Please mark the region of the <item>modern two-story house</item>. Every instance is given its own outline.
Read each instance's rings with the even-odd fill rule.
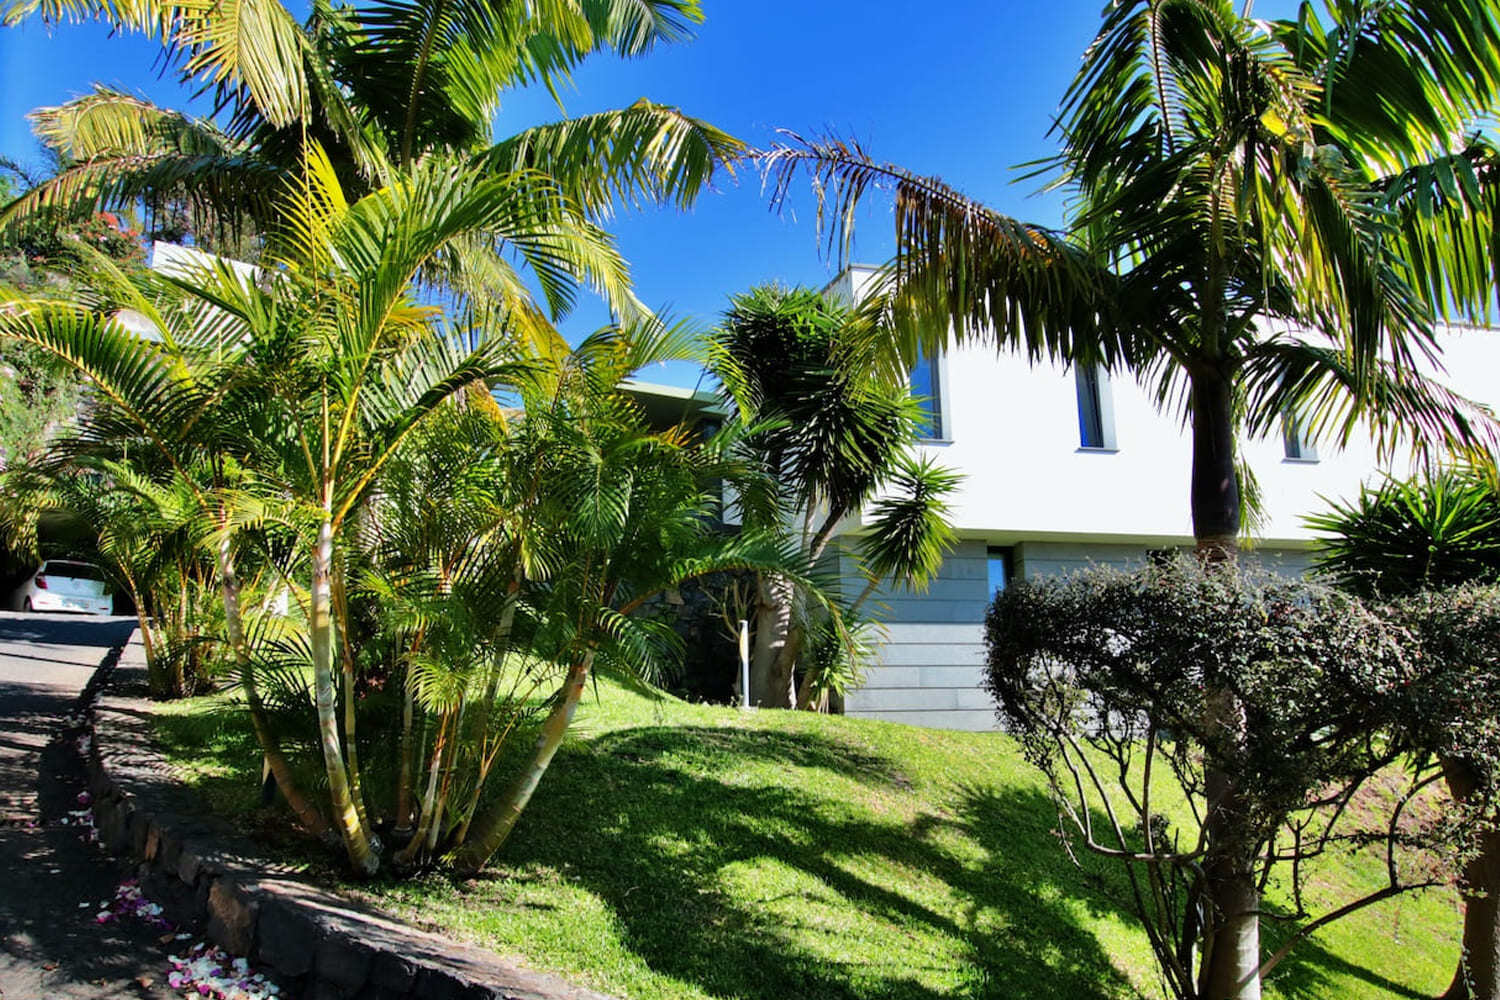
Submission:
[[[989,729],[997,725],[993,703],[981,687],[984,612],[995,590],[1016,580],[1060,574],[1093,564],[1137,564],[1154,551],[1193,544],[1189,512],[1190,435],[1177,414],[1163,412],[1130,377],[1046,364],[1032,366],[1024,356],[965,346],[924,361],[913,375],[913,390],[929,400],[933,436],[920,447],[966,477],[952,509],[959,541],[926,593],[884,592],[888,637],[878,663],[844,703],[847,714],[944,728]],[[1334,498],[1349,498],[1385,473],[1372,442],[1358,439],[1342,450],[1303,438],[1293,426],[1273,438],[1240,442],[1264,496],[1265,522],[1248,556],[1290,573],[1310,568],[1316,539],[1302,519]],[[1490,329],[1450,328],[1443,335],[1445,382],[1460,393],[1492,405],[1500,402],[1500,333]],[[852,267],[835,280],[830,290],[855,301],[873,276],[873,268]]]

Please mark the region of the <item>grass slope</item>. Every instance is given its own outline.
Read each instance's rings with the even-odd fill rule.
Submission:
[[[1055,812],[1041,784],[1007,736],[947,732],[846,718],[694,706],[604,682],[599,702],[590,699],[511,842],[486,877],[468,882],[439,876],[345,887],[416,924],[468,940],[631,1000],[815,997],[832,1000],[1158,996],[1148,946],[1129,910],[1118,870],[1090,857],[1075,866],[1055,838]],[[1432,997],[1446,986],[1457,956],[1458,919],[1452,894],[1432,892],[1383,903],[1325,929],[1279,966],[1267,995],[1285,998]],[[260,763],[242,713],[217,696],[161,706],[158,728],[185,775],[220,811],[253,812]],[[1327,866],[1318,883],[1330,902],[1379,881],[1375,860],[1345,857]]]

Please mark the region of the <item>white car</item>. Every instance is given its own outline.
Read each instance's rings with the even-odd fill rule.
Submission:
[[[52,611],[104,615],[114,615],[114,602],[110,585],[102,571],[92,564],[63,560],[48,560],[17,591],[14,601],[17,610],[43,612]]]

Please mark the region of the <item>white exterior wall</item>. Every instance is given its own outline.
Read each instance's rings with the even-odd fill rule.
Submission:
[[[1159,412],[1147,392],[1125,374],[1110,379],[1115,451],[1080,449],[1076,381],[1072,372],[1054,363],[1032,367],[1023,356],[967,346],[947,353],[939,362],[944,440],[925,444],[922,449],[966,477],[953,502],[953,519],[963,541],[927,596],[896,599],[887,618],[890,639],[881,665],[870,671],[864,687],[846,697],[847,713],[950,728],[989,728],[995,725],[991,703],[965,679],[977,676],[983,653],[984,562],[986,546],[1014,547],[1013,574],[1029,578],[1057,575],[1095,563],[1134,564],[1150,549],[1192,543],[1189,497],[1191,435],[1174,414]],[[1372,441],[1362,436],[1342,451],[1328,441],[1317,441],[1318,461],[1286,460],[1279,432],[1266,439],[1241,441],[1242,453],[1259,481],[1267,517],[1257,542],[1257,558],[1288,573],[1307,570],[1315,537],[1302,518],[1326,507],[1325,499],[1352,499],[1363,482],[1378,482],[1383,472]],[[1455,328],[1442,335],[1444,382],[1460,393],[1489,404],[1500,403],[1500,334],[1488,329]],[[833,290],[857,296],[870,271],[856,268],[836,281]],[[974,596],[954,597],[963,580],[974,580]],[[1412,469],[1409,457],[1400,456],[1393,471],[1403,476]]]

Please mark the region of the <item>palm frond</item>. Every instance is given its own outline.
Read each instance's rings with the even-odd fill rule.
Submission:
[[[857,545],[866,572],[873,580],[890,579],[904,587],[921,591],[935,575],[957,540],[950,520],[949,498],[961,485],[962,475],[938,465],[930,456],[915,457],[904,456],[887,485],[889,494],[874,501],[863,518],[867,531],[859,537]]]
[[[553,178],[570,198],[595,218],[607,217],[616,203],[638,207],[644,202],[689,208],[722,170],[733,177],[735,163],[745,152],[744,144],[712,126],[673,108],[641,100],[624,109],[594,114],[525,129],[483,153],[483,163],[497,171],[536,170]]]
[[[1287,414],[1296,414],[1313,438],[1345,444],[1357,433],[1370,432],[1383,454],[1389,455],[1402,447],[1459,455],[1489,455],[1500,453],[1500,425],[1489,406],[1472,401],[1408,365],[1384,361],[1365,371],[1346,353],[1284,335],[1259,343],[1247,357],[1245,372],[1247,430],[1258,436],[1276,431]]]
[[[1111,361],[1124,353],[1124,333],[1112,312],[1114,277],[1061,234],[1007,217],[967,198],[939,180],[875,161],[859,144],[834,137],[810,140],[784,132],[784,140],[759,157],[767,176],[773,207],[786,206],[798,175],[806,174],[816,195],[819,225],[840,260],[845,259],[852,243],[858,206],[871,189],[890,188],[894,201],[897,251],[886,292],[889,322],[910,341],[920,341],[929,353],[940,348],[949,334],[959,339],[1022,347],[1033,356],[1069,357],[1084,344]]]

